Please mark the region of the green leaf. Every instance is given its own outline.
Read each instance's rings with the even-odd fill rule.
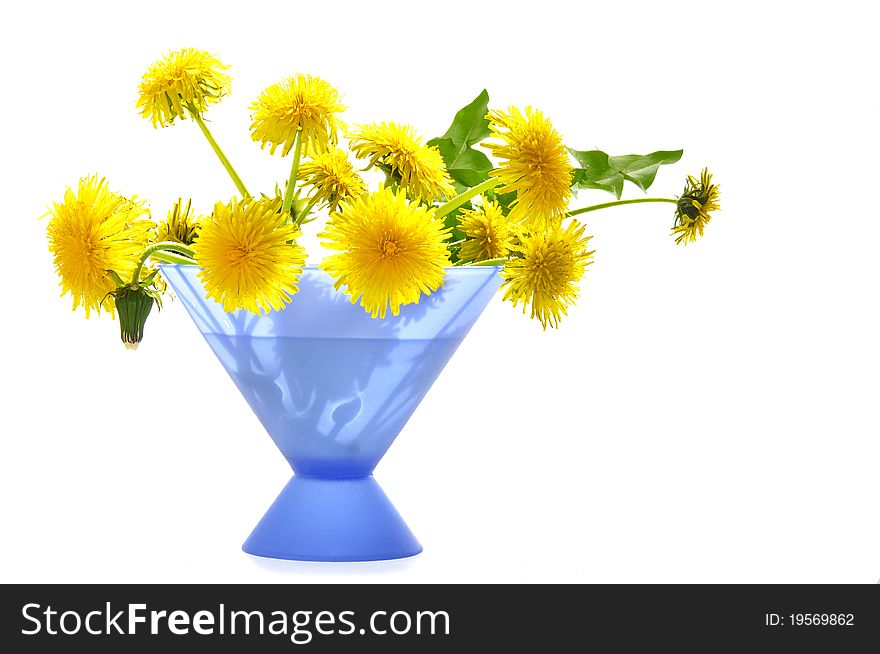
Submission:
[[[634,155],[610,156],[600,150],[582,151],[568,149],[581,166],[575,169],[572,185],[577,188],[593,188],[608,191],[620,198],[625,180],[635,184],[645,192],[650,187],[654,180],[660,165],[671,164],[680,160],[684,150],[668,151],[659,151],[646,155]]]
[[[489,93],[484,89],[473,101],[458,111],[452,123],[444,135],[427,141],[429,146],[437,146],[449,172],[454,180],[469,187],[475,186],[489,178],[488,174],[493,166],[486,154],[470,147],[491,135],[487,118]]]
[[[459,182],[469,188],[477,185],[488,179],[488,173],[493,167],[491,162],[485,154],[470,147],[457,145],[449,138],[439,138],[430,140],[429,145],[436,145],[439,149],[448,171],[455,181]]]
[[[489,122],[487,118],[489,96],[485,88],[473,101],[458,111],[451,125],[444,135],[440,138],[449,139],[457,145],[461,144],[471,146],[491,135],[489,128]]]
[[[620,171],[627,180],[635,184],[645,192],[654,181],[660,165],[674,164],[680,160],[684,150],[659,151],[646,155],[627,155],[608,158],[610,166]]]
[[[468,210],[473,208],[472,203],[468,202],[446,215],[443,219],[446,227],[451,228],[449,235],[446,239],[447,243],[453,243],[465,239],[466,235],[459,229],[460,221],[460,215],[463,210]],[[458,260],[458,252],[460,248],[455,247],[450,253],[450,260],[454,265]]]
[[[578,188],[588,188],[604,190],[613,193],[619,198],[622,193],[624,178],[620,172],[612,169],[609,162],[609,156],[601,151],[577,151],[568,149],[582,167],[574,170],[572,185]]]
[[[504,214],[507,215],[510,213],[512,203],[516,198],[517,192],[513,191],[506,193],[499,193],[497,187],[491,190],[486,193],[486,197],[500,205]]]

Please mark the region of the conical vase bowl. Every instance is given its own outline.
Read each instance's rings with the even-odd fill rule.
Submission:
[[[422,548],[373,477],[372,472],[501,284],[497,267],[448,267],[444,287],[417,303],[402,307],[399,315],[375,320],[343,293],[334,289],[331,277],[315,267],[306,267],[299,283],[299,291],[284,309],[261,316],[242,311],[227,314],[217,302],[207,298],[194,266],[161,265],[162,272],[218,358],[295,473],[242,546],[245,552],[259,556],[309,561],[362,561],[401,558],[418,554]]]

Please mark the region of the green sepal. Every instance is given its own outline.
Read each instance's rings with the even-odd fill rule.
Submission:
[[[120,276],[120,275],[113,270],[106,270],[107,274],[110,276],[113,281],[115,286],[118,287],[124,286],[127,284]]]
[[[155,301],[155,292],[140,286],[133,287],[129,285],[117,289],[113,294],[120,325],[120,331],[121,339],[128,349],[135,349],[143,338],[145,324]]]
[[[154,269],[147,277],[140,281],[141,286],[148,286],[152,284],[158,273],[158,269]]]
[[[128,348],[135,349],[143,337],[145,323],[155,303],[158,310],[162,309],[161,290],[154,286],[159,270],[152,271],[144,278],[136,282],[126,282],[114,270],[107,270],[117,288],[107,294],[104,299],[113,297],[120,324],[120,330],[121,338]]]

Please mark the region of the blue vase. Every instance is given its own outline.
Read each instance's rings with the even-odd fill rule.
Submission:
[[[498,267],[448,267],[444,287],[416,304],[401,307],[400,315],[375,320],[334,286],[330,276],[316,267],[306,266],[299,283],[300,290],[286,308],[260,317],[245,311],[226,313],[217,302],[207,298],[194,266],[161,265],[162,272],[216,355],[295,473],[243,545],[244,551],[259,556],[308,561],[363,561],[401,558],[418,554],[422,548],[373,477],[372,472],[501,284]]]

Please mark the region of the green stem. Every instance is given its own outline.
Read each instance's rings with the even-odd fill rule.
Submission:
[[[237,188],[244,198],[250,197],[250,194],[244,185],[241,179],[226,156],[221,149],[209,130],[201,115],[191,107],[188,108],[191,114],[226,170]]]
[[[177,264],[182,265],[195,265],[196,263],[194,259],[169,252],[156,252],[151,255],[152,258],[163,263]]]
[[[292,206],[297,175],[301,157],[302,147],[301,131],[298,131],[295,138],[294,152],[290,176],[285,193],[282,206],[281,214],[287,214]]]
[[[493,188],[501,183],[497,178],[490,178],[478,185],[467,190],[443,204],[437,207],[434,213],[435,218],[442,218],[464,204],[475,196],[480,194]]]
[[[616,206],[632,204],[658,202],[677,203],[678,200],[674,198],[638,198],[636,199],[622,200],[593,205],[570,211],[566,215],[569,217],[589,212]]]
[[[147,259],[154,254],[163,251],[171,251],[194,260],[195,254],[191,248],[185,245],[176,242],[168,241],[164,241],[147,246],[142,252],[139,258],[138,263],[133,273],[131,281],[133,287],[139,282],[141,271]]]

